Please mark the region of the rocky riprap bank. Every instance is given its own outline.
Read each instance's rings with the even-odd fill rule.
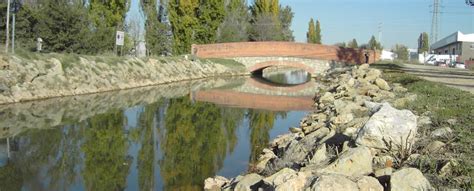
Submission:
[[[327,83],[323,91],[315,97],[315,111],[302,120],[299,128],[290,128],[291,133],[280,136],[273,140],[268,148],[264,149],[258,161],[248,174],[229,179],[219,176],[205,179],[205,190],[335,190],[347,191],[354,190],[398,190],[402,191],[413,190],[432,190],[430,183],[418,169],[406,167],[404,163],[415,158],[411,151],[416,139],[418,126],[417,117],[411,111],[395,109],[392,105],[399,108],[416,99],[416,95],[407,93],[407,89],[398,84],[389,85],[386,81],[381,78],[381,71],[369,68],[369,64],[357,67],[336,69],[329,72],[323,80]]]
[[[242,75],[247,73],[244,66],[238,63],[226,64],[215,63],[209,60],[197,60],[193,61],[182,57],[169,57],[142,59],[130,57],[107,57],[52,54],[37,54],[31,53],[30,57],[10,56],[0,55],[0,104],[12,103],[47,98],[86,94],[140,87],[189,80],[220,76],[229,76]]]

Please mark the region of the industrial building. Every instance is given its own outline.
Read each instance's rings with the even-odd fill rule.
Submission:
[[[459,62],[474,61],[474,33],[470,34],[464,34],[458,31],[436,42],[431,45],[431,49],[433,54],[444,55],[450,55],[457,56],[457,61]]]

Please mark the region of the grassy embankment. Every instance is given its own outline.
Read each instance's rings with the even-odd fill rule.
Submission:
[[[417,100],[409,105],[405,108],[413,111],[419,116],[426,114],[431,118],[432,124],[421,128],[419,132],[420,139],[412,152],[420,155],[417,160],[407,165],[419,168],[430,180],[435,187],[461,188],[467,190],[474,190],[474,186],[472,178],[474,175],[473,138],[474,140],[474,95],[470,93],[443,85],[439,83],[427,81],[410,74],[404,73],[397,64],[385,64],[375,64],[373,66],[384,70],[384,78],[391,83],[399,83],[408,89],[409,92],[417,94]],[[426,152],[425,148],[426,144],[436,139],[430,137],[430,132],[443,127],[450,127],[453,131],[453,135],[437,139],[447,144],[440,152]],[[454,161],[450,173],[447,175],[440,174],[441,168],[451,161]]]

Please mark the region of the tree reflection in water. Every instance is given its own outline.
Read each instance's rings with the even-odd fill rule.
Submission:
[[[140,110],[137,114],[137,126],[127,131],[127,119],[123,109],[113,109],[80,122],[75,122],[71,125],[43,130],[30,130],[14,138],[20,148],[12,154],[14,156],[6,166],[0,168],[0,190],[123,190],[128,188],[127,178],[133,170],[137,172],[138,190],[152,190],[156,189],[173,190],[199,190],[203,188],[204,179],[214,175],[223,168],[224,160],[232,153],[247,153],[248,146],[244,151],[234,151],[239,141],[250,141],[250,155],[248,159],[250,163],[255,162],[262,149],[267,145],[270,138],[270,131],[275,125],[275,121],[277,117],[285,118],[286,112],[275,112],[224,107],[213,104],[200,102],[194,102],[187,96],[168,100],[164,99],[155,103],[139,106]],[[243,123],[247,117],[249,123],[250,137],[245,134],[238,134],[238,129],[244,127]],[[129,153],[131,143],[138,145],[137,152]],[[136,165],[131,165],[133,160],[136,160]]]

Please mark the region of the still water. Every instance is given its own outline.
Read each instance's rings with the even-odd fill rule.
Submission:
[[[299,120],[306,115],[312,96],[317,89],[313,82],[303,82],[298,89],[270,88],[268,84],[258,85],[259,80],[248,78],[233,78],[231,79],[210,79],[130,90],[9,105],[0,107],[0,190],[202,190],[204,178],[216,175],[232,177],[246,172],[257,158],[261,150],[275,137],[288,132],[288,128],[299,124]],[[307,79],[299,74],[292,73],[280,79],[291,81],[293,77]]]

